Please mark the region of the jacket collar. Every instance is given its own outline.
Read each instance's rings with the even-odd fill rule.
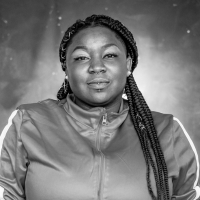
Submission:
[[[96,128],[99,124],[102,119],[103,115],[107,114],[107,118],[108,124],[110,124],[114,122],[116,118],[119,118],[119,116],[123,116],[120,121],[125,119],[128,113],[129,108],[128,105],[127,100],[126,100],[122,98],[120,106],[119,111],[118,113],[110,112],[109,109],[106,109],[102,107],[97,107],[86,110],[85,110],[77,105],[76,103],[75,105],[75,98],[73,94],[69,94],[67,97],[66,101],[63,106],[66,112],[73,118],[81,123],[93,128]]]

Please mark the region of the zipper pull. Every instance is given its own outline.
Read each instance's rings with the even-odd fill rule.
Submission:
[[[102,125],[108,125],[107,118],[107,113],[104,114],[106,115],[103,115]]]

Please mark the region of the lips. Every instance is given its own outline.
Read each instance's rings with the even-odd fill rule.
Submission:
[[[103,89],[109,85],[110,83],[111,82],[107,79],[103,78],[96,78],[94,79],[90,80],[92,81],[87,82],[87,83],[90,88],[97,89]]]

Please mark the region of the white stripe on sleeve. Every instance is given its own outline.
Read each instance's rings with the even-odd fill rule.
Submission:
[[[8,130],[12,124],[12,121],[15,116],[16,115],[18,110],[15,110],[15,112],[14,110],[8,120],[8,123],[4,128],[0,136],[0,152],[1,154],[2,144],[3,146],[3,141],[5,137]],[[3,196],[4,188],[0,186],[0,198],[3,199]]]
[[[8,130],[12,124],[12,121],[16,114],[17,114],[18,110],[16,110],[12,112],[11,115],[8,120],[8,123],[4,128],[0,136],[0,152],[1,152],[3,141],[5,137]]]
[[[0,199],[4,198],[3,197],[4,188],[0,186]]]
[[[194,200],[197,200],[200,196],[200,188],[197,184],[199,179],[199,163],[198,154],[194,144],[192,140],[186,130],[183,125],[177,118],[173,117],[174,120],[178,122],[184,133],[190,144],[195,156],[197,165],[196,179],[194,183],[193,188],[194,189],[196,190],[196,196]]]

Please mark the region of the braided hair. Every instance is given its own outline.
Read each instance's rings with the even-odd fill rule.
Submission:
[[[127,97],[129,106],[129,110],[132,121],[140,141],[146,164],[147,171],[146,172],[147,185],[148,189],[150,195],[153,200],[162,200],[160,199],[169,200],[168,172],[167,167],[161,147],[159,142],[152,115],[150,110],[143,96],[139,90],[132,74],[133,70],[136,68],[138,61],[138,52],[137,48],[136,43],[131,32],[120,22],[109,17],[104,15],[93,15],[83,20],[77,20],[72,26],[67,29],[61,42],[59,51],[60,61],[64,72],[66,68],[66,58],[67,48],[71,42],[73,37],[81,30],[90,27],[100,26],[107,27],[116,33],[122,39],[125,44],[127,51],[127,56],[131,56],[132,60],[131,74],[127,77],[127,81],[125,86],[125,90]],[[68,94],[73,93],[70,87],[67,79],[66,78],[57,94],[58,100],[62,100],[66,98]],[[155,195],[151,185],[150,174],[152,169],[154,175],[157,191]]]

